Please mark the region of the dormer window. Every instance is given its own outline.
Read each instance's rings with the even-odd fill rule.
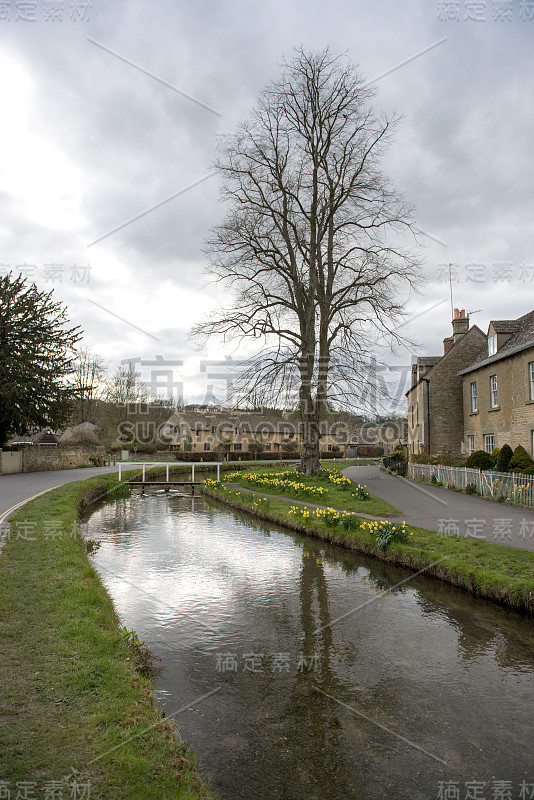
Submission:
[[[496,355],[497,351],[497,335],[495,334],[490,337],[488,337],[488,356]]]

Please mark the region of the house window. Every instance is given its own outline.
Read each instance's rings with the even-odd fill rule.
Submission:
[[[171,431],[170,429],[171,434],[179,434],[180,432],[180,426],[171,426]]]
[[[208,443],[204,443],[204,451],[206,452],[210,451],[211,447],[212,446]]]
[[[411,426],[413,429],[414,425],[414,407],[412,404],[411,409]]]
[[[216,426],[212,426],[211,429],[212,436],[213,435],[217,434],[216,433]]]
[[[467,439],[468,451],[468,455],[471,455],[475,450],[475,436],[473,435],[468,435]]]
[[[237,427],[235,427],[235,434],[239,434],[239,428]]]
[[[490,402],[491,408],[497,408],[498,406],[497,378],[496,374],[495,375],[490,376]]]
[[[271,443],[265,443],[265,449],[266,451],[270,451],[271,449]]]
[[[200,430],[196,430],[196,436],[199,437],[201,433],[201,431]]]
[[[472,413],[476,413],[478,409],[477,390],[477,386],[476,382],[471,382],[471,409]]]
[[[332,445],[328,445],[328,451],[332,451]]]
[[[494,448],[495,444],[494,443],[495,439],[494,434],[485,434],[484,437],[484,449],[487,453],[491,453]]]
[[[234,446],[234,451],[241,451],[242,449],[242,444],[240,443],[235,443]]]
[[[528,366],[529,366],[529,399],[534,402],[534,362],[530,362]]]
[[[494,336],[488,337],[488,355],[491,356],[496,354],[497,352],[497,336],[496,334],[492,335]]]

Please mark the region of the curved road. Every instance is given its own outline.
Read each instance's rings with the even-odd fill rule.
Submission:
[[[118,466],[110,467],[97,467],[28,473],[22,473],[0,476],[0,524],[16,512],[16,507],[36,495],[68,483],[87,479],[105,473],[118,472]]]
[[[354,481],[366,486],[370,493],[388,502],[401,511],[400,515],[386,515],[390,519],[401,519],[412,525],[430,530],[440,531],[445,535],[460,535],[528,550],[534,552],[534,511],[512,506],[430,485],[422,485],[381,471],[377,465],[347,467],[341,471]]]

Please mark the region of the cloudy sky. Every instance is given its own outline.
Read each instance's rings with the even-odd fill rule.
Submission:
[[[404,0],[330,0],[194,2],[110,0],[0,0],[0,271],[22,271],[69,306],[71,319],[85,330],[85,342],[113,366],[122,359],[185,361],[174,373],[189,400],[203,399],[211,382],[220,398],[224,383],[209,376],[218,370],[200,362],[240,356],[215,344],[196,353],[187,339],[187,329],[224,296],[205,284],[202,242],[223,211],[218,199],[218,179],[209,168],[219,148],[248,114],[264,84],[279,75],[280,62],[296,45],[346,54],[376,86],[375,109],[405,117],[383,166],[416,207],[425,277],[420,295],[410,300],[406,333],[420,345],[391,355],[391,364],[409,364],[413,354],[441,353],[443,337],[449,335],[451,314],[447,264],[453,263],[454,305],[472,312],[472,321],[485,330],[491,318],[515,318],[534,308],[534,153],[534,0]],[[146,380],[150,364],[138,362]]]

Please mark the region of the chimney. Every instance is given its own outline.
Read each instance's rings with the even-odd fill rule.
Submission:
[[[447,337],[443,339],[444,355],[445,355],[449,352],[452,347],[454,343],[454,339],[451,335],[451,337]]]
[[[465,309],[459,310],[454,308],[454,317],[452,321],[453,335],[453,343],[455,343],[467,333],[469,328],[469,318],[466,316]]]

